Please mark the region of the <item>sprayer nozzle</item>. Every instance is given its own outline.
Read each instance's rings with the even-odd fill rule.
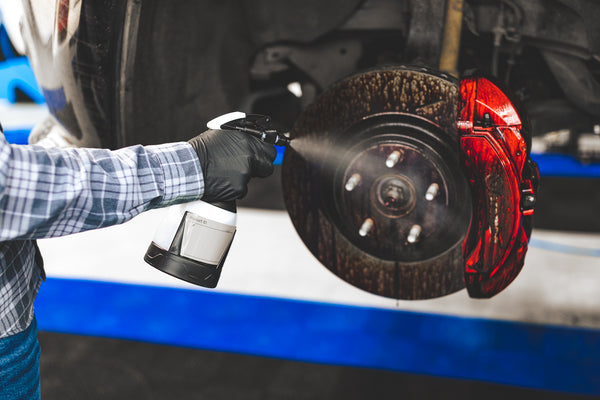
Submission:
[[[291,141],[292,140],[288,137],[281,134],[278,134],[275,143],[272,143],[279,146],[283,146],[287,147],[290,145]]]
[[[206,125],[211,129],[230,129],[244,132],[264,142],[280,146],[289,146],[291,140],[276,130],[272,128],[272,121],[269,116],[254,114],[247,114],[240,112],[233,112],[214,119]]]

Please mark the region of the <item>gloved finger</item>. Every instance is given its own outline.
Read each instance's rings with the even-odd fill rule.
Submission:
[[[248,187],[246,184],[240,191],[238,195],[237,194],[237,199],[243,199],[246,195],[248,191]]]
[[[217,201],[230,201],[240,199],[245,196],[248,190],[247,186],[250,179],[249,174],[234,174],[227,176],[223,176],[217,179],[210,181],[210,191],[204,194],[203,199],[208,202]]]
[[[254,144],[255,148],[256,156],[251,161],[251,176],[264,178],[272,174],[274,170],[273,163],[276,157],[277,153],[275,148],[273,145],[258,141]]]
[[[264,178],[270,176],[274,171],[274,167],[273,162],[265,159],[261,159],[259,160],[254,160],[252,167],[252,176],[257,177]]]
[[[263,144],[267,147],[268,153],[267,151],[267,156],[271,164],[272,164],[277,156],[277,151],[274,145],[273,145],[265,143]]]
[[[247,164],[246,173],[240,173],[232,174],[227,178],[223,180],[227,180],[229,188],[228,192],[228,197],[232,200],[239,199],[243,198],[246,194],[248,190],[248,184],[250,180],[250,160],[247,160]],[[241,159],[237,161],[241,163]]]

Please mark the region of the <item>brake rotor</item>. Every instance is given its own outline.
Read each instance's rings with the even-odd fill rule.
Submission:
[[[459,91],[459,82],[450,77],[427,70],[404,67],[367,72],[345,79],[324,92],[298,119],[291,133],[292,145],[286,151],[282,175],[285,203],[294,226],[305,244],[321,263],[343,280],[357,287],[378,295],[400,299],[426,299],[445,295],[464,288],[462,244],[469,227],[471,215],[471,199],[468,186],[459,166],[456,126]]]

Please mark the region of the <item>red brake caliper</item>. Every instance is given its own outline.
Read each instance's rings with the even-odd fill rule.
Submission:
[[[528,145],[522,133],[523,125],[514,105],[500,89],[486,78],[463,78],[460,88],[461,96],[458,128],[461,161],[471,189],[473,205],[473,214],[469,232],[463,244],[465,263],[465,281],[469,296],[477,298],[489,298],[500,292],[512,282],[522,268],[531,230],[531,220],[536,199],[539,176],[537,165],[529,158]]]

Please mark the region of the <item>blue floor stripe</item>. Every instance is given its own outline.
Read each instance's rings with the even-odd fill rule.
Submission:
[[[560,154],[533,154],[532,152],[531,157],[538,165],[541,176],[571,177],[592,178],[600,178],[600,163],[595,163],[583,164],[574,157]]]
[[[590,257],[600,257],[600,248],[588,248],[563,244],[557,242],[544,240],[535,238],[530,239],[530,246],[533,247],[545,250],[557,252],[574,255],[578,255]]]
[[[319,363],[365,367],[457,378],[478,380],[540,389],[600,395],[600,331],[446,316],[400,311],[338,305],[202,291],[50,278],[43,284],[35,307],[40,330],[126,339]]]

